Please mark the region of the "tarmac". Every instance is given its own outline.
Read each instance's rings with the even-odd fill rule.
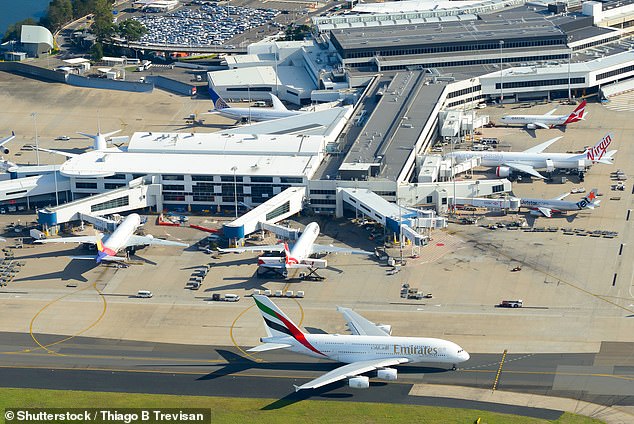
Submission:
[[[625,181],[626,191],[611,192],[610,172],[620,169],[634,176],[633,126],[630,113],[611,111],[591,102],[589,118],[563,131],[537,131],[535,139],[520,128],[486,128],[484,136],[500,137],[517,151],[556,136],[563,135],[548,151],[574,151],[595,143],[610,130],[614,133],[615,165],[594,165],[582,183],[571,175],[567,184],[553,184],[538,180],[514,184],[514,194],[526,197],[554,197],[582,184],[587,191],[597,186],[603,195],[600,209],[549,219],[518,215],[537,227],[557,226],[556,232],[530,232],[452,224],[448,230],[433,233],[430,245],[420,249],[405,246],[407,263],[397,275],[387,275],[387,264],[357,255],[332,255],[327,258],[330,268],[320,272],[326,279],[320,282],[256,277],[256,255],[220,255],[215,258],[193,247],[186,249],[155,247],[139,250],[136,264],[126,269],[94,266],[90,261],[70,261],[67,256],[90,253],[73,245],[9,248],[23,265],[13,281],[0,289],[0,302],[4,312],[0,331],[33,335],[37,341],[41,334],[55,335],[55,348],[70,347],[78,336],[103,340],[95,343],[166,343],[199,347],[222,346],[237,350],[257,344],[263,332],[260,316],[246,297],[254,289],[305,291],[304,300],[280,299],[275,301],[299,324],[312,331],[347,332],[335,305],[351,307],[372,321],[391,324],[395,335],[437,337],[456,341],[476,358],[487,358],[497,371],[504,351],[519,366],[534,357],[552,356],[548,365],[530,364],[532,374],[519,374],[516,390],[528,393],[535,380],[565,394],[570,388],[585,387],[582,394],[575,390],[569,397],[609,406],[630,398],[632,385],[634,317],[634,241],[627,212],[632,209],[633,193],[631,181]],[[150,94],[90,90],[0,73],[0,103],[11,106],[0,113],[0,135],[17,131],[6,158],[24,164],[36,162],[35,151],[19,150],[22,145],[35,143],[35,120],[30,113],[37,112],[38,142],[42,147],[82,152],[92,141],[74,135],[76,131],[95,132],[98,126],[105,132],[123,128],[122,136],[138,131],[215,131],[233,122],[214,115],[205,115],[205,126],[191,126],[184,121],[192,113],[200,114],[210,108],[209,101],[178,96],[157,90]],[[290,223],[301,226],[315,220],[323,230],[317,242],[371,250],[378,245],[368,230],[345,219],[337,220],[304,216]],[[150,216],[145,233],[194,244],[207,235],[191,228],[156,226]],[[490,374],[480,387],[479,378],[461,379],[445,375],[481,376],[478,372],[428,374],[418,383],[463,384],[489,390]],[[184,289],[192,270],[207,263],[214,264],[198,292]],[[553,108],[552,104],[526,109],[483,109],[494,121],[505,113],[543,113]],[[410,300],[400,298],[400,287],[404,282],[434,295],[432,299]],[[562,228],[611,231],[619,233],[613,238],[566,235]],[[0,215],[0,227],[34,221],[33,211],[20,215]],[[236,293],[244,298],[235,304],[207,302],[212,293]],[[231,217],[190,217],[191,222],[215,228]],[[524,299],[524,308],[514,310],[495,307],[503,299]],[[40,153],[41,163],[62,163],[62,156]],[[132,296],[139,290],[153,290],[153,299],[138,299]],[[499,390],[507,390],[505,376],[514,374],[504,365]],[[5,231],[8,246],[14,246],[19,234]],[[489,216],[490,223],[517,217]],[[59,135],[71,135],[71,141],[54,141]],[[491,170],[481,170],[475,176],[491,175]],[[62,365],[44,362],[39,365],[52,368]],[[473,358],[464,367],[480,364]],[[560,106],[561,114],[574,107]],[[510,272],[520,264],[521,272]]]

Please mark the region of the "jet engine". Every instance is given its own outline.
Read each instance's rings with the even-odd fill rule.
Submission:
[[[387,381],[393,381],[397,380],[397,370],[393,368],[385,368],[383,369],[379,369],[377,372],[377,378]]]
[[[537,129],[537,125],[529,123],[529,124],[526,125],[526,128],[530,130],[534,130]]]
[[[348,380],[348,384],[350,388],[361,389],[365,389],[369,388],[369,378],[364,376],[360,376],[356,377],[353,377]]]
[[[504,178],[509,177],[511,172],[509,167],[503,166],[498,166],[496,169],[496,175],[499,177]]]
[[[1,151],[5,154],[9,154],[9,152],[10,152],[8,148],[2,148],[3,150]]]
[[[379,324],[376,326],[385,332],[387,333],[385,334],[391,335],[391,331],[392,329],[391,325],[385,324]]]

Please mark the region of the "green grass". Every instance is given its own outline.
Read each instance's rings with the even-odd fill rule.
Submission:
[[[80,408],[84,407],[139,408],[159,407],[166,408],[210,408],[212,412],[212,423],[243,423],[247,422],[288,424],[293,423],[392,423],[424,423],[455,424],[472,423],[480,416],[481,423],[494,424],[543,424],[547,423],[566,424],[597,424],[601,421],[577,415],[566,413],[555,421],[551,421],[472,410],[393,404],[385,404],[312,400],[283,405],[280,409],[266,410],[261,409],[277,401],[270,399],[255,399],[191,396],[155,395],[140,394],[26,389],[12,389],[0,388],[0,413],[6,407],[37,407]]]

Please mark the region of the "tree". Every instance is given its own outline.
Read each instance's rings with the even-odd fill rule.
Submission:
[[[117,32],[121,37],[125,38],[129,41],[138,41],[142,36],[148,32],[147,28],[141,23],[135,20],[130,19],[122,22],[118,25]]]
[[[97,42],[91,47],[90,52],[93,61],[100,61],[103,57],[104,53],[103,50],[103,46],[98,42]]]
[[[37,25],[37,23],[33,18],[28,18],[23,20],[9,26],[3,37],[2,42],[5,42],[11,40],[20,41],[21,29],[23,25]]]
[[[67,23],[73,20],[73,8],[71,0],[53,0],[49,5],[47,13],[41,20],[41,24],[47,27],[53,32],[57,30]]]

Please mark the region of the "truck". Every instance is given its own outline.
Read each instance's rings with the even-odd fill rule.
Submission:
[[[212,296],[211,301],[221,301],[232,302],[236,302],[240,300],[240,296],[235,294],[229,294],[223,295],[219,293],[213,293]]]
[[[498,307],[515,308],[519,308],[523,306],[523,302],[520,298],[520,300],[503,300],[499,303]]]

